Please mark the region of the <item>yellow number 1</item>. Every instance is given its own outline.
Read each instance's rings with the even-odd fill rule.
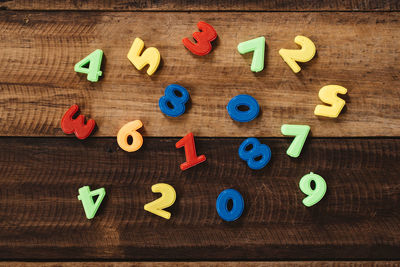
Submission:
[[[149,69],[148,67],[147,72],[148,75],[152,75],[157,69],[159,65],[161,56],[157,48],[151,47],[148,48],[142,53],[141,57],[140,54],[144,47],[144,41],[139,38],[135,38],[135,39],[127,55],[128,58],[133,65],[139,70],[141,70],[144,66],[149,65]]]
[[[153,193],[161,193],[162,195],[160,198],[153,201],[145,205],[144,204],[144,209],[147,211],[164,218],[166,219],[170,219],[171,215],[171,213],[164,210],[163,209],[167,208],[173,205],[176,199],[176,193],[173,187],[167,184],[163,183],[157,183],[159,184],[154,184],[151,189]]]
[[[283,59],[295,73],[298,73],[301,69],[299,65],[298,65],[296,61],[301,62],[307,62],[311,60],[314,56],[316,52],[316,48],[314,44],[309,38],[302,36],[296,36],[294,42],[302,47],[301,48],[300,50],[282,49],[279,50],[279,54]]]
[[[321,105],[317,105],[314,111],[315,115],[335,118],[339,115],[341,111],[345,104],[345,101],[337,96],[338,92],[340,94],[345,94],[347,93],[347,89],[341,86],[337,85],[328,85],[323,87],[322,87],[319,92],[319,97],[321,101],[327,104],[329,104],[332,106]]]

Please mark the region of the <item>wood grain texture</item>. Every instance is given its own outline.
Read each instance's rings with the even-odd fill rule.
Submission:
[[[120,128],[129,121],[140,118],[144,123],[144,136],[182,136],[192,130],[196,136],[281,136],[280,128],[283,123],[310,124],[314,136],[400,136],[400,63],[400,13],[190,13],[131,13],[105,12],[101,13],[63,12],[40,13],[24,12],[2,12],[0,19],[0,136],[64,136],[59,126],[62,115],[74,103],[80,104],[83,114],[95,119],[98,126],[95,136],[115,136]],[[348,89],[346,110],[337,119],[319,118],[313,115],[314,107],[321,103],[318,97],[319,89],[328,84],[338,84]],[[153,46],[159,48],[162,58],[162,66],[151,78],[143,71],[137,71],[126,57],[134,37],[141,37],[145,42],[146,47]],[[303,70],[296,76],[277,53],[280,48],[296,48],[293,39],[298,34],[306,35],[316,43],[318,54],[311,62],[302,64]],[[214,26],[219,36],[210,55],[200,58],[187,51],[181,43],[182,37],[189,36],[196,30],[195,24],[200,20],[205,20]],[[186,113],[178,118],[168,118],[159,111],[158,102],[167,84],[178,83],[187,88],[191,96]],[[229,100],[237,94],[250,94],[258,100],[262,110],[260,117],[249,123],[238,123],[231,120],[225,108]],[[267,38],[266,66],[263,72],[254,75],[250,70],[251,54],[243,56],[237,52],[236,44],[261,35]],[[74,73],[73,65],[98,47],[105,52],[103,79],[96,83],[87,82],[86,75]]]
[[[147,0],[110,0],[78,1],[70,0],[66,1],[58,0],[54,1],[48,0],[4,0],[0,2],[0,9],[21,10],[93,10],[124,11],[200,11],[278,11],[393,11],[400,10],[400,5],[398,1],[394,0],[385,1],[381,0],[304,0],[297,1],[293,0],[253,0],[249,1],[243,0],[220,0],[216,1],[208,0],[197,1],[183,0],[171,0],[167,1]]]
[[[234,267],[283,267],[289,266],[294,267],[347,267],[349,266],[354,267],[385,266],[383,267],[400,266],[400,261],[320,261],[309,261],[299,262],[301,261],[293,262],[286,261],[278,262],[216,262],[212,262],[55,262],[0,262],[0,266],[28,267],[38,266],[47,267],[57,267],[61,266],[70,267],[80,266],[91,267],[105,266],[112,267],[116,266],[121,267],[126,267],[130,266],[134,267],[147,267],[151,266],[166,267],[176,266],[183,267],[191,267],[195,266],[202,267],[221,267],[225,266]]]
[[[197,152],[206,154],[207,162],[183,172],[178,167],[184,159],[184,151],[173,148],[177,139],[165,138],[146,138],[142,149],[135,153],[127,153],[118,149],[115,138],[97,138],[84,141],[64,138],[0,138],[0,170],[0,259],[5,260],[166,260],[327,260],[333,259],[386,260],[399,260],[400,240],[400,165],[400,139],[309,139],[299,159],[288,158],[285,152],[292,139],[260,139],[272,148],[272,161],[262,171],[252,171],[237,155],[237,149],[243,139],[210,138],[196,138]],[[235,188],[244,196],[246,210],[238,221],[227,223],[220,219],[215,209],[215,202],[219,193],[226,188]],[[177,192],[177,201],[169,210],[173,215],[169,221],[144,211],[143,205],[159,197],[150,191],[151,185],[160,182],[172,184]],[[306,208],[301,202],[304,196],[298,187],[300,178],[311,171],[319,174],[326,180],[328,187],[327,195],[314,207]],[[93,189],[105,187],[107,194],[96,217],[90,221],[85,218],[82,205],[77,199],[78,188],[88,184]]]

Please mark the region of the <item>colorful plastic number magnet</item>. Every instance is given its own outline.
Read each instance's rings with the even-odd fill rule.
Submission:
[[[307,125],[291,125],[285,124],[281,126],[281,132],[283,135],[294,136],[296,136],[295,137],[288,149],[286,153],[291,157],[297,158],[300,154],[302,149],[311,128]]]
[[[144,210],[145,210],[166,219],[170,219],[171,215],[171,213],[164,210],[163,209],[167,208],[173,205],[176,199],[176,193],[173,187],[167,184],[163,183],[159,183],[154,185],[151,187],[153,193],[161,193],[162,195],[161,197],[145,205],[144,206]]]
[[[143,68],[147,65],[149,65],[147,72],[148,75],[152,75],[157,69],[159,65],[161,57],[159,52],[157,48],[151,47],[147,48],[142,54],[140,57],[140,54],[144,47],[144,42],[139,38],[135,38],[135,39],[127,55],[128,58],[133,65],[139,70]]]
[[[136,131],[143,126],[142,122],[140,120],[136,120],[128,123],[123,126],[119,131],[117,135],[117,142],[120,147],[124,150],[128,152],[132,152],[136,151],[142,147],[143,143],[143,139],[142,135]],[[132,138],[132,142],[130,145],[128,142],[128,137],[131,136]]]
[[[186,162],[182,163],[180,167],[182,171],[201,163],[205,161],[206,159],[205,155],[203,155],[197,156],[196,150],[195,146],[193,133],[188,133],[186,136],[179,140],[176,144],[176,148],[180,148],[184,146],[186,158]]]
[[[159,101],[159,106],[161,111],[165,114],[172,117],[177,117],[181,115],[185,112],[185,105],[189,99],[189,94],[187,90],[183,87],[179,85],[175,84],[171,84],[166,87],[165,91],[165,95],[160,98]],[[168,104],[169,102],[170,106]],[[179,94],[180,96],[177,95]]]
[[[244,209],[244,201],[242,195],[237,191],[233,189],[227,189],[223,191],[222,191],[219,195],[216,202],[216,206],[217,212],[222,219],[226,221],[234,221],[240,217],[241,216]],[[228,205],[228,200],[232,200],[233,205],[231,210],[228,210],[227,204]]]
[[[282,49],[278,50],[280,55],[286,63],[287,63],[294,73],[298,73],[301,69],[297,62],[307,62],[311,60],[315,55],[316,51],[316,48],[314,44],[309,38],[302,36],[296,36],[294,41],[297,44],[302,47],[301,48],[300,50]]]
[[[237,48],[240,54],[244,54],[246,53],[253,52],[254,50],[253,57],[251,67],[251,71],[254,72],[259,72],[263,70],[264,66],[265,43],[265,37],[262,36],[251,40],[240,43]]]
[[[324,196],[326,192],[327,188],[327,186],[325,180],[320,176],[311,172],[310,173],[302,177],[300,181],[299,186],[302,192],[308,196],[302,200],[303,204],[308,207],[312,206],[319,202]],[[315,185],[315,189],[311,189],[311,181],[314,181]]]
[[[104,198],[106,193],[104,188],[96,189],[98,190],[90,191],[90,186],[84,186],[80,188],[79,189],[79,193],[78,198],[82,203],[87,219],[93,219],[101,203]],[[94,196],[98,196],[96,200],[96,202],[92,201]]]
[[[244,160],[247,161],[248,166],[252,169],[257,170],[264,168],[267,165],[271,158],[271,151],[269,147],[269,146],[260,143],[258,139],[253,137],[247,139],[243,141],[239,148],[239,157]],[[248,149],[249,146],[252,146],[251,149]]]
[[[337,96],[337,94],[345,94],[347,93],[347,89],[341,86],[337,85],[328,85],[323,87],[322,87],[319,92],[319,97],[321,101],[327,104],[331,105],[332,106],[318,105],[317,105],[314,111],[315,115],[335,118],[338,117],[346,102],[342,99]]]
[[[75,119],[72,118],[79,109],[78,105],[74,104],[67,111],[62,118],[61,123],[61,127],[64,133],[69,134],[70,134],[74,133],[76,137],[80,139],[84,139],[88,137],[91,133],[93,130],[95,126],[95,122],[93,119],[89,119],[85,126],[85,117],[84,115],[80,115]]]
[[[194,32],[193,34],[193,38],[198,42],[196,43],[192,43],[188,38],[184,38],[182,41],[185,47],[189,50],[194,54],[201,56],[207,55],[212,49],[211,41],[215,40],[217,38],[217,34],[213,27],[205,22],[201,21],[197,24],[198,29],[202,32]]]
[[[233,120],[241,122],[247,122],[251,121],[257,117],[259,113],[260,109],[259,105],[256,99],[249,95],[237,95],[230,100],[227,106],[227,109],[230,116]],[[239,110],[240,106],[244,107],[243,106],[247,108],[247,110],[243,111]]]
[[[75,72],[77,72],[87,74],[87,80],[91,81],[92,82],[97,82],[100,75],[101,77],[102,75],[102,71],[100,71],[102,60],[103,55],[103,51],[99,49],[97,49],[86,57],[77,63],[74,67]],[[85,66],[89,64],[88,68]]]

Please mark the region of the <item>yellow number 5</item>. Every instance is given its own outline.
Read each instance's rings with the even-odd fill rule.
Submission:
[[[283,59],[295,73],[298,73],[301,69],[299,65],[298,65],[296,61],[301,62],[307,62],[311,60],[314,56],[316,52],[316,48],[314,44],[309,38],[302,36],[296,36],[294,42],[302,47],[301,48],[300,50],[282,49],[279,50],[279,54]]]
[[[314,111],[315,115],[335,118],[339,115],[341,111],[345,104],[345,101],[337,96],[338,92],[340,94],[345,94],[347,93],[347,89],[341,86],[337,85],[328,85],[323,87],[322,87],[319,92],[319,97],[321,101],[327,104],[329,104],[332,106],[321,105],[317,105]]]
[[[148,75],[152,75],[157,69],[159,65],[161,56],[157,48],[151,47],[147,48],[140,57],[140,54],[144,47],[144,42],[139,38],[135,38],[135,39],[127,55],[128,58],[133,65],[139,70],[141,70],[144,66],[149,65],[149,69],[148,67],[147,72]]]
[[[159,183],[154,185],[151,187],[153,193],[161,193],[162,195],[160,198],[153,201],[145,205],[144,204],[144,209],[147,211],[164,218],[166,219],[170,219],[172,213],[162,210],[169,207],[173,205],[176,199],[176,193],[173,187],[167,184],[163,183]]]

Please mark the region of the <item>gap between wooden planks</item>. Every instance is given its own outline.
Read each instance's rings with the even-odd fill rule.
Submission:
[[[283,123],[306,124],[311,126],[313,136],[343,137],[352,136],[400,136],[400,78],[400,38],[400,13],[353,13],[247,12],[231,13],[197,12],[193,13],[175,12],[20,12],[2,11],[0,20],[0,136],[64,136],[60,128],[60,120],[65,111],[74,103],[79,104],[83,114],[96,120],[99,129],[93,136],[115,136],[120,128],[129,121],[141,119],[144,125],[141,133],[145,136],[183,136],[191,130],[197,136],[221,137],[226,136],[281,136],[280,127]],[[326,84],[338,84],[348,89],[345,111],[336,119],[314,117],[313,111],[316,105],[321,103],[318,97],[318,90]],[[126,55],[135,37],[143,38],[146,47],[158,47],[162,57],[162,67],[150,78],[144,71],[137,71],[127,59]],[[309,37],[317,45],[317,56],[308,63],[302,64],[302,71],[295,75],[277,53],[280,48],[296,48],[294,37],[300,34]],[[193,56],[181,43],[181,38],[191,36],[199,19],[214,25],[219,37],[213,44],[214,50],[205,57]],[[159,111],[158,102],[167,84],[177,83],[187,88],[191,96],[186,113],[179,118],[168,118]],[[260,117],[249,123],[238,123],[231,120],[226,110],[226,105],[233,96],[245,93],[254,96],[260,104],[262,111]],[[265,36],[267,45],[265,68],[260,74],[250,72],[251,53],[243,56],[237,52],[237,44],[258,36]],[[105,56],[103,70],[104,78],[96,83],[87,82],[86,75],[76,74],[73,69],[74,64],[98,48],[103,49]]]
[[[373,266],[378,267],[383,266],[388,267],[400,265],[400,261],[323,261],[325,262],[317,261],[299,261],[295,262],[283,261],[281,262],[0,262],[1,267],[5,266],[26,267],[36,266],[51,267],[57,267],[62,266],[71,267],[80,266],[91,267],[106,266],[110,267],[119,266],[123,267],[132,266],[142,267],[155,266],[164,267],[169,266],[190,267],[194,266],[205,267],[219,267],[223,266],[240,267],[284,267],[288,266],[297,267],[344,267],[348,266],[357,267],[364,267]]]
[[[126,153],[119,148],[114,138],[92,138],[82,142],[67,138],[0,138],[0,255],[3,260],[171,260],[322,260],[341,259],[376,260],[399,259],[400,241],[400,218],[399,214],[400,194],[400,139],[309,139],[298,159],[289,158],[285,152],[291,140],[262,137],[261,142],[270,145],[273,154],[270,164],[261,171],[252,171],[237,155],[237,149],[242,140],[238,138],[198,138],[196,142],[197,152],[207,155],[207,161],[184,172],[179,169],[179,163],[185,160],[184,151],[173,149],[177,138],[146,138],[142,149],[135,153]],[[245,211],[237,221],[230,223],[223,222],[215,210],[215,202],[219,192],[231,187],[241,192],[245,201]],[[170,209],[172,217],[169,221],[144,211],[143,205],[159,197],[151,192],[151,186],[160,181],[174,186],[178,199]],[[327,182],[328,190],[324,198],[314,207],[308,208],[301,203],[305,196],[298,187],[300,178],[311,171],[320,174]],[[78,188],[87,184],[93,189],[104,187],[107,194],[94,220],[86,220],[81,202],[77,200]]]
[[[250,1],[242,0],[220,0],[216,1],[210,0],[195,1],[181,0],[158,1],[156,0],[110,0],[106,1],[102,0],[87,1],[37,0],[8,0],[0,3],[0,9],[21,10],[89,10],[96,11],[100,10],[117,11],[141,11],[145,10],[150,11],[197,11],[201,10],[240,11],[328,11],[374,11],[372,10],[393,11],[400,10],[400,5],[398,1],[394,0],[384,1],[386,0],[287,0],[254,0]]]

